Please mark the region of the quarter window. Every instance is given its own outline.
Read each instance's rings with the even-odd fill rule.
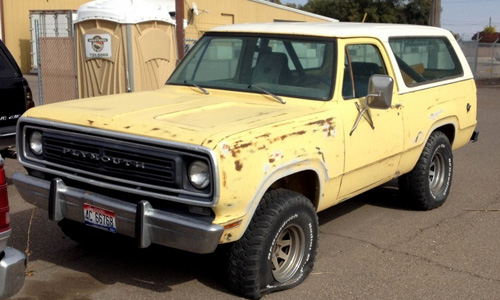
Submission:
[[[423,37],[407,38],[392,38],[389,42],[396,59],[405,83],[409,87],[417,85],[451,78],[462,75],[463,71],[453,48],[447,38],[433,37]]]

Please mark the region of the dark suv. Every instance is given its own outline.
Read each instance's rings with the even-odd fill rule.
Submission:
[[[16,125],[19,118],[26,110],[34,106],[31,90],[18,65],[2,41],[0,39],[0,154],[8,157],[13,155],[9,148],[14,147],[15,143]]]

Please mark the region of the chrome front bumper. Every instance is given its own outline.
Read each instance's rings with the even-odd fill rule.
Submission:
[[[59,221],[67,218],[84,224],[84,217],[83,204],[86,203],[107,209],[115,213],[117,233],[132,237],[136,239],[139,247],[143,248],[147,247],[152,243],[197,253],[210,253],[215,250],[224,230],[222,226],[206,222],[192,216],[155,209],[151,206],[149,202],[144,200],[136,204],[65,185],[62,179],[55,179],[51,181],[41,179],[20,173],[15,173],[12,178],[21,196],[28,202],[48,211],[50,220]]]
[[[22,287],[24,283],[25,279],[26,258],[24,254],[17,250],[10,247],[4,248],[4,255],[0,262],[0,299],[5,299],[10,297],[17,293]]]

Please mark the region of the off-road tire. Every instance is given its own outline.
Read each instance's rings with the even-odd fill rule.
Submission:
[[[276,189],[266,193],[260,203],[245,233],[241,239],[235,242],[229,250],[228,257],[228,277],[229,287],[242,296],[253,299],[257,299],[268,293],[291,288],[303,282],[312,270],[317,251],[318,239],[318,218],[314,207],[310,200],[300,194],[284,189]]]
[[[448,138],[441,132],[437,131],[432,133],[427,142],[416,165],[411,172],[400,177],[398,181],[401,194],[404,199],[414,208],[422,210],[430,210],[443,205],[447,198],[450,190],[453,172],[453,156],[451,146]]]

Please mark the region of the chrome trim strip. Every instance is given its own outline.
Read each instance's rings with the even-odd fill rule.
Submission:
[[[11,137],[16,135],[16,132],[11,132],[13,133],[0,134],[0,138],[2,138]]]

